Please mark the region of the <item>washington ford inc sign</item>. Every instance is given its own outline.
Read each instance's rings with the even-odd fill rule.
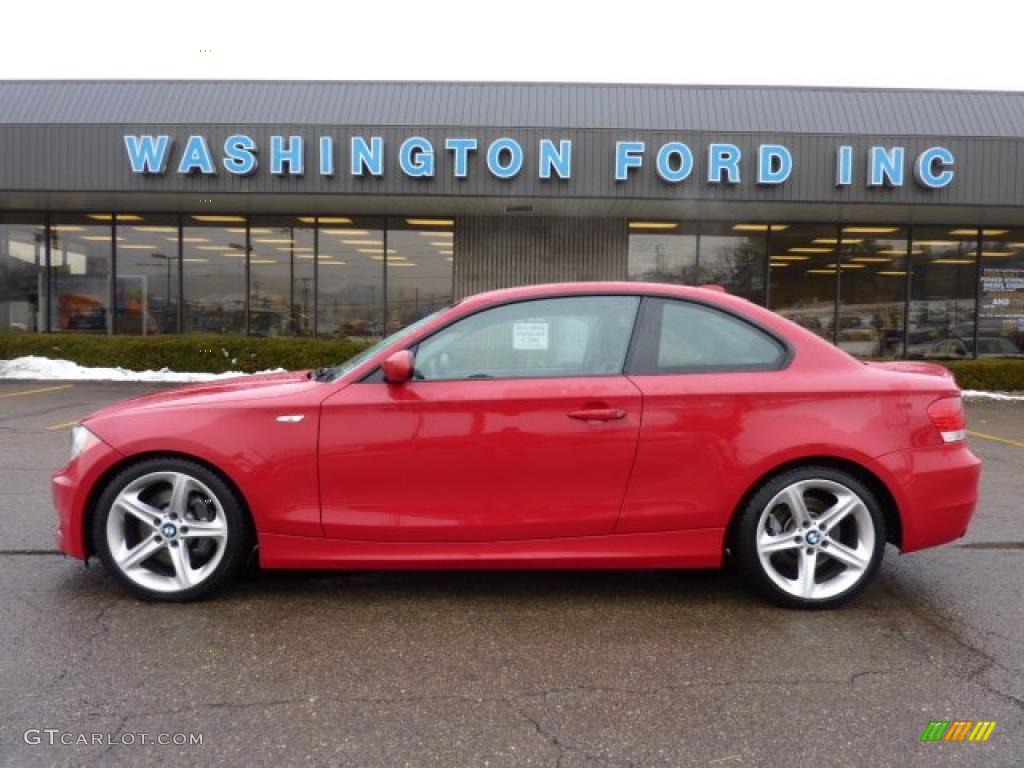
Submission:
[[[353,136],[343,143],[330,136],[319,136],[314,143],[299,135],[270,135],[269,146],[262,147],[248,134],[232,134],[214,149],[203,135],[190,135],[179,149],[170,135],[124,135],[128,160],[134,174],[163,175],[172,167],[177,174],[212,176],[221,171],[242,177],[256,173],[265,158],[272,176],[303,176],[308,172],[330,177],[343,172],[355,177],[382,176],[393,163],[404,176],[428,179],[436,177],[438,153],[450,154],[452,174],[458,179],[470,176],[472,156],[478,156],[475,167],[497,179],[513,179],[524,173],[526,153],[536,151],[536,171],[540,179],[572,179],[574,150],[571,139],[540,139],[535,146],[527,146],[511,137],[498,138],[484,145],[475,138],[454,137],[437,144],[421,136],[409,136],[396,147],[386,147],[382,136]],[[955,156],[942,146],[931,147],[910,158],[904,146],[870,146],[861,158],[867,187],[903,187],[909,160],[914,181],[925,189],[940,189],[952,183],[955,175]],[[759,185],[782,185],[791,177],[797,159],[783,144],[760,144],[754,158],[745,158],[740,148],[733,143],[709,143],[702,151],[706,152],[706,183],[736,185],[752,174]],[[634,174],[652,170],[667,184],[679,184],[693,177],[696,150],[679,140],[652,147],[637,139],[614,142],[614,181],[624,184]],[[854,184],[855,148],[844,144],[835,149],[835,185],[840,188]]]

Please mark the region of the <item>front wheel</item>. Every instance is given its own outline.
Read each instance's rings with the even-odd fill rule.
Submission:
[[[868,585],[880,565],[886,540],[885,520],[878,502],[868,487],[849,473],[827,467],[805,467],[786,472],[766,482],[741,511],[733,542],[737,565],[744,578],[762,593],[784,606],[813,608],[837,606],[852,599]]]
[[[104,565],[124,587],[143,599],[180,602],[201,598],[239,571],[251,549],[249,530],[241,503],[224,480],[205,466],[183,459],[157,458],[137,463],[120,472],[110,481],[97,501],[92,531],[96,551]]]

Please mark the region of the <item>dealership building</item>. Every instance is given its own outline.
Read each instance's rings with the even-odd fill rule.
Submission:
[[[718,285],[785,315],[858,356],[934,358],[1024,355],[1024,93],[806,88],[558,84],[156,81],[0,81],[0,330],[128,335],[208,332],[262,335],[374,338],[474,292],[520,284],[580,280],[635,280]]]

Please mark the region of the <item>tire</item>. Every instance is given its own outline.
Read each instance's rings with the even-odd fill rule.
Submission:
[[[849,473],[825,466],[809,466],[787,471],[765,482],[740,512],[732,541],[737,569],[747,584],[776,603],[793,608],[831,608],[847,603],[864,590],[875,576],[882,560],[886,541],[885,519],[877,498],[865,484]]]
[[[249,519],[240,499],[220,475],[201,464],[185,459],[167,457],[144,460],[126,467],[110,480],[97,500],[92,521],[92,540],[97,554],[105,567],[125,589],[146,601],[187,602],[207,596],[237,575],[248,559],[253,543]]]

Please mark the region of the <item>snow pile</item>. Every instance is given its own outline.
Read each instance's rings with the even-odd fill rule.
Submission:
[[[1019,394],[999,392],[993,392],[973,390],[965,390],[961,392],[965,399],[969,399],[1005,401],[1024,401],[1024,394]]]
[[[0,360],[0,379],[63,380],[80,380],[171,383],[205,382],[249,375],[241,372],[228,372],[219,374],[190,372],[177,372],[164,368],[158,371],[134,371],[123,368],[84,367],[70,361],[36,356],[27,356],[8,360]],[[281,368],[259,373],[273,373],[283,371]]]

